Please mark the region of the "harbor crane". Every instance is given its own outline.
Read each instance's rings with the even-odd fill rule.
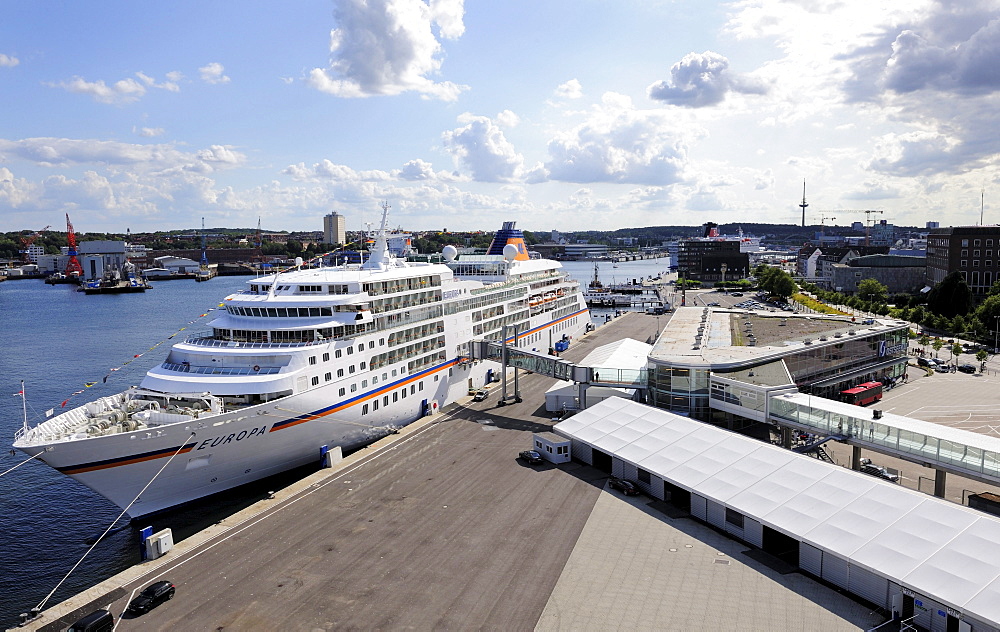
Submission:
[[[67,212],[66,217],[68,249],[67,254],[69,258],[64,273],[68,277],[76,277],[81,278],[83,275],[83,269],[77,257],[77,243],[74,229]]]
[[[22,262],[26,264],[31,262],[30,260],[29,251],[30,247],[44,231],[48,230],[51,226],[46,226],[40,230],[25,236],[21,236],[20,239],[23,249],[19,251],[22,255]]]

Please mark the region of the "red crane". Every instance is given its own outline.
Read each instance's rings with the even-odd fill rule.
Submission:
[[[83,269],[77,257],[77,246],[74,228],[67,213],[66,216],[68,238],[68,253],[69,259],[64,273],[68,277],[83,277]]]
[[[29,251],[30,247],[41,234],[43,232],[49,229],[51,227],[49,226],[44,227],[44,228],[29,235],[19,237],[24,249],[20,250],[21,255],[23,263],[30,263]]]

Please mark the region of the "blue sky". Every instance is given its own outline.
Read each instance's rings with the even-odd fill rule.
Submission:
[[[899,225],[977,224],[985,190],[985,223],[999,223],[997,155],[1000,150],[1000,3],[869,0],[623,1],[303,0],[287,3],[178,1],[158,4],[107,1],[98,3],[28,2],[7,4],[0,28],[0,231],[62,227],[67,211],[78,231],[124,232],[222,226],[319,231],[324,213],[346,214],[351,231],[377,219],[381,200],[390,202],[392,224],[407,229],[494,229],[505,219],[531,230],[611,229],[652,225],[745,222],[798,223],[803,180],[808,180],[809,224],[848,224],[866,217],[843,209],[882,209],[880,217]]]

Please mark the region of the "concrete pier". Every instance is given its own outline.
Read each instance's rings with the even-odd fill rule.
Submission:
[[[117,629],[280,630],[382,629],[699,629],[710,628],[855,630],[870,628],[881,621],[867,607],[797,573],[782,574],[745,553],[750,549],[685,516],[671,517],[646,497],[626,498],[606,488],[607,474],[578,463],[532,467],[516,459],[518,451],[531,447],[531,433],[551,429],[552,423],[541,402],[552,379],[527,374],[520,380],[523,402],[497,407],[498,388],[482,403],[465,400],[323,470],[195,536],[179,542],[167,556],[134,567],[45,612],[22,630],[60,630],[94,609],[109,607],[117,620],[132,595],[151,582],[167,578],[177,585],[176,597],[139,618],[124,617]],[[563,357],[577,362],[596,347],[626,337],[645,341],[656,332],[656,318],[632,313],[575,340]]]

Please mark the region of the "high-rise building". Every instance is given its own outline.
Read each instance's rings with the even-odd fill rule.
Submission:
[[[330,244],[346,244],[346,218],[335,211],[324,217],[324,242]]]
[[[987,294],[994,282],[1000,280],[1000,226],[959,226],[931,229],[928,235],[926,272],[928,286],[941,282],[950,272],[959,271],[973,293],[980,296]]]

